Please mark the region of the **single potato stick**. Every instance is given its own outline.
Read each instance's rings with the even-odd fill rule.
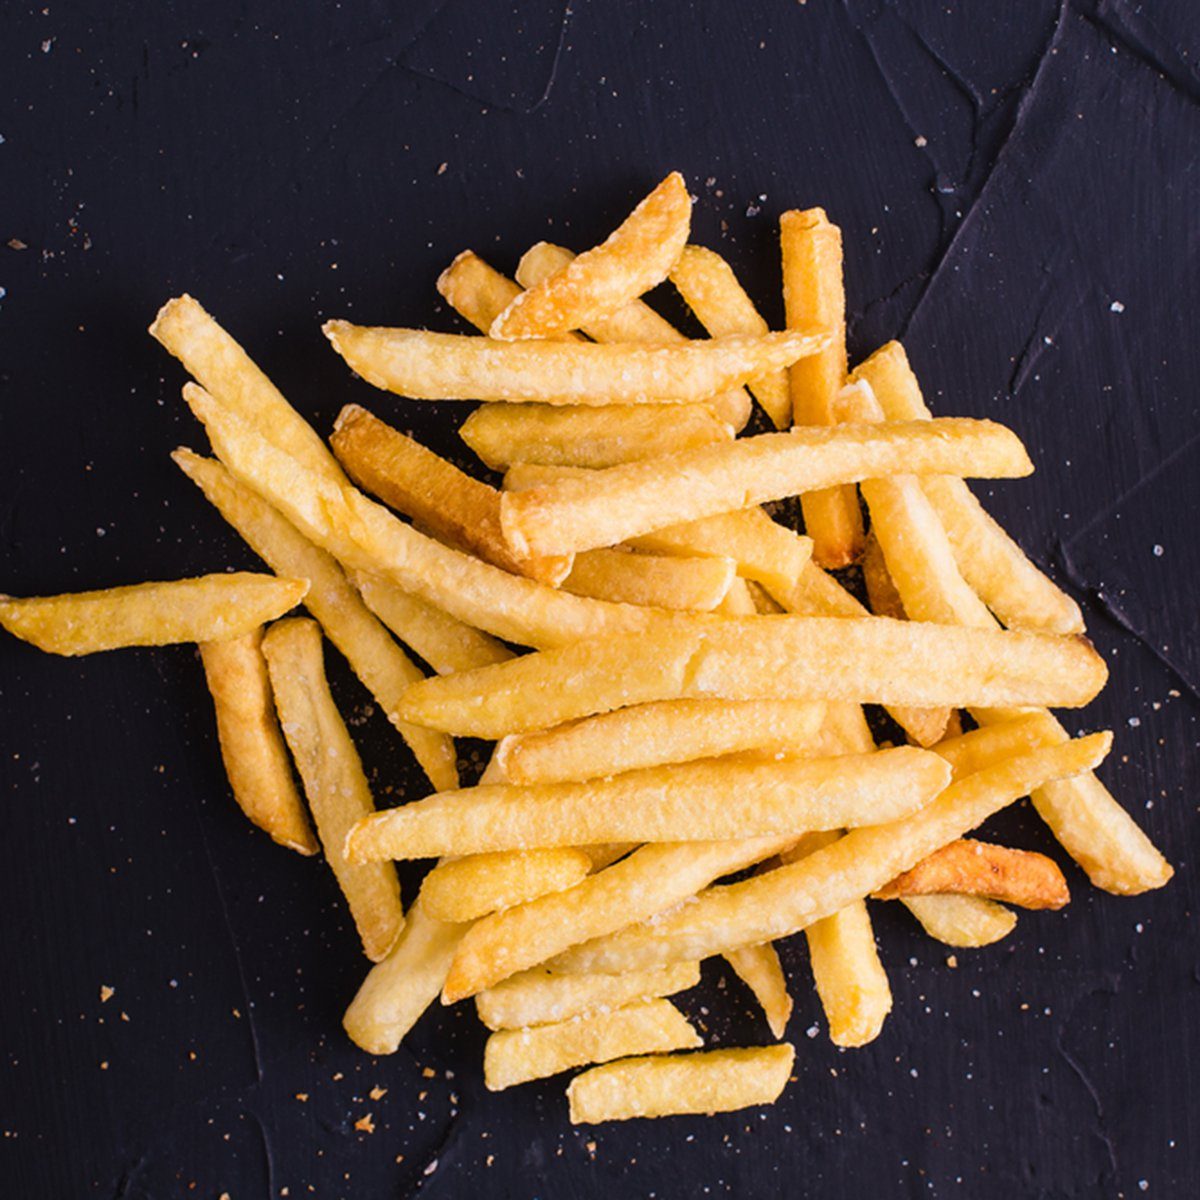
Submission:
[[[453,741],[441,734],[405,722],[398,717],[399,700],[410,685],[425,677],[418,667],[408,659],[362,602],[335,558],[313,544],[284,516],[237,479],[221,464],[180,448],[171,457],[253,550],[279,575],[304,575],[310,582],[305,604],[412,750],[435,788],[457,787],[457,764]]]
[[[776,949],[771,943],[743,947],[727,952],[724,956],[736,974],[752,992],[762,1008],[772,1035],[778,1040],[783,1039],[793,1008],[793,1003]]]
[[[499,743],[496,753],[513,784],[568,782],[597,778],[669,763],[716,757],[741,751],[794,752],[805,749],[816,736],[826,709],[822,702],[676,700],[657,702],[623,709],[540,732],[508,737]]]
[[[746,761],[711,760],[646,769],[582,783],[527,785],[488,785],[436,795],[367,817],[351,833],[345,845],[350,862],[627,841],[644,842],[707,841],[856,826],[898,819],[926,804],[950,782],[950,768],[938,755],[911,747],[901,747],[865,755],[818,759]]]
[[[1030,909],[1061,909],[1070,899],[1066,881],[1057,865],[1044,855],[964,838],[949,844],[874,893],[875,899],[896,899],[914,895],[970,894]]]
[[[569,1020],[587,1013],[617,1009],[639,1001],[668,996],[692,988],[701,981],[699,963],[677,963],[653,971],[620,975],[558,975],[536,968],[512,977],[474,997],[480,1021],[490,1030],[519,1029]]]
[[[710,336],[719,337],[734,334],[762,335],[768,332],[768,326],[739,282],[729,264],[718,253],[703,247],[690,244],[684,247],[670,274],[671,281]],[[780,370],[763,374],[748,381],[748,386],[778,430],[785,429],[792,424],[792,410],[786,371]]]
[[[748,1107],[775,1103],[788,1081],[794,1060],[794,1049],[788,1042],[769,1047],[729,1049],[691,1054],[632,1058],[591,1069],[575,1077],[567,1089],[572,1124],[593,1124],[614,1120],[737,1111]]]
[[[277,842],[308,856],[320,849],[292,776],[291,767],[276,717],[266,663],[261,651],[262,630],[257,629],[234,639],[201,643],[199,648],[208,688],[214,704],[220,748],[227,775],[235,800],[252,823],[267,832]]]
[[[571,570],[561,584],[564,591],[609,601],[679,611],[713,611],[722,603],[736,577],[736,564],[732,558],[667,556],[606,548],[587,551],[575,557]]]
[[[514,555],[504,541],[499,522],[500,493],[489,485],[467,475],[454,465],[356,405],[346,405],[337,417],[330,443],[346,473],[360,487],[406,515],[444,541],[505,570],[558,586],[572,569],[570,556],[547,557]]]
[[[945,944],[958,948],[977,948],[993,944],[1007,936],[1016,927],[1017,915],[1002,905],[979,897],[962,895],[940,895],[936,896],[911,896],[903,898],[902,902],[918,921],[929,936]]]
[[[673,961],[702,958],[737,947],[790,936],[858,899],[864,898],[947,843],[961,837],[996,812],[1046,782],[1095,768],[1111,746],[1111,734],[1103,733],[1031,752],[956,781],[923,810],[899,821],[852,830],[837,841],[797,862],[737,884],[709,888],[688,905],[650,925],[640,924],[590,944],[580,945],[549,962],[551,969],[589,972],[640,969]]]
[[[814,327],[758,337],[735,336],[670,344],[603,344],[567,341],[514,342],[401,328],[359,326],[343,320],[330,320],[322,328],[334,348],[357,374],[376,387],[418,400],[475,400],[579,405],[695,403],[725,391],[766,370],[779,369],[825,345],[827,333]]]
[[[498,1091],[535,1079],[548,1077],[578,1066],[609,1061],[636,1054],[653,1054],[701,1047],[703,1040],[683,1015],[666,999],[653,999],[530,1029],[497,1031],[489,1037],[484,1050],[484,1081],[489,1091]]]
[[[844,483],[905,471],[1009,478],[1028,475],[1033,469],[1019,439],[1002,425],[961,418],[945,418],[934,421],[872,426],[800,427],[785,433],[764,434],[675,454],[663,460],[647,460],[604,469],[583,480],[565,479],[553,485],[502,494],[501,522],[507,542],[519,553],[560,554],[613,544],[668,526]]]
[[[528,902],[541,896],[573,886],[589,874],[593,861],[582,849],[565,848],[474,854],[441,863],[428,874],[421,889],[429,914],[440,921],[455,922],[472,921],[490,912]]]
[[[796,426],[826,426],[837,423],[832,404],[847,375],[841,229],[829,222],[823,208],[786,211],[779,220],[785,310],[787,327],[799,327],[812,319],[835,332],[828,345],[818,354],[793,365],[788,374],[793,421]],[[813,538],[815,559],[822,567],[839,568],[853,562],[862,550],[863,526],[855,487],[841,485],[806,493],[800,497],[806,532]]]
[[[296,763],[328,862],[347,901],[368,958],[377,963],[387,956],[404,926],[398,877],[388,863],[356,864],[346,859],[341,849],[348,829],[356,819],[374,811],[374,803],[356,750],[330,694],[324,671],[320,628],[315,621],[294,617],[271,626],[262,643],[283,731]]]
[[[238,572],[164,582],[153,582],[55,596],[16,598],[0,594],[0,628],[48,653],[74,657],[118,648],[208,642],[243,636],[285,613],[301,601],[309,589],[308,580]]]
[[[687,240],[691,214],[691,199],[681,174],[673,171],[650,193],[603,243],[580,255],[561,270],[512,300],[491,325],[491,337],[504,339],[537,338],[586,326],[591,319],[609,314],[664,280]]]

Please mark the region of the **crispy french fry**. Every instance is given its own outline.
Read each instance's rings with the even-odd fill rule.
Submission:
[[[898,591],[889,571],[877,538],[873,530],[867,537],[861,559],[861,565],[870,611],[877,615],[899,620],[907,619],[907,614]]]
[[[859,900],[805,929],[815,983],[829,1026],[829,1037],[836,1046],[849,1047],[863,1046],[877,1037],[892,1006],[892,996],[887,976],[879,958],[866,905]]]
[[[570,572],[560,584],[565,591],[609,601],[681,611],[713,611],[722,603],[736,577],[736,564],[732,558],[666,556],[605,548],[588,551],[576,556]]]
[[[948,784],[951,772],[941,757],[909,746],[863,755],[831,758],[746,761],[712,760],[643,769],[599,780],[541,785],[489,785],[436,795],[364,818],[348,837],[345,850],[351,862],[625,841],[656,842],[705,841],[854,826],[896,820],[926,804]]]
[[[673,961],[697,959],[740,946],[788,936],[866,896],[947,843],[961,837],[997,811],[1051,779],[1065,777],[1095,768],[1111,746],[1111,734],[1097,734],[1064,744],[1033,751],[957,781],[921,811],[901,821],[854,829],[837,841],[797,862],[739,883],[705,890],[691,903],[649,925],[644,923],[588,944],[580,945],[550,961],[551,969],[589,972],[640,969]]]
[[[700,981],[699,963],[678,963],[648,972],[619,975],[558,975],[536,968],[512,977],[474,997],[480,1020],[491,1030],[518,1029],[564,1021],[592,1012],[617,1009],[635,1002],[674,994],[695,987]]]
[[[429,914],[442,922],[472,921],[490,912],[520,904],[575,885],[592,870],[592,860],[582,849],[564,848],[473,854],[437,865],[427,876],[421,889]]]
[[[69,657],[119,648],[215,641],[245,635],[286,612],[305,598],[309,580],[239,572],[163,582],[154,582],[52,596],[18,598],[0,595],[0,628],[46,652]]]
[[[749,750],[798,751],[807,747],[816,735],[825,712],[821,702],[676,700],[659,702],[619,710],[549,730],[506,738],[496,749],[510,781],[515,784],[553,783],[591,779],[673,762],[685,762]]]
[[[407,742],[434,787],[442,788],[457,786],[457,762],[452,741],[429,730],[408,724],[398,717],[399,700],[409,686],[424,677],[365,606],[333,557],[313,544],[280,513],[233,476],[221,463],[179,448],[171,457],[258,555],[281,575],[303,575],[311,581],[304,603]]]
[[[1022,445],[1012,432],[994,423],[958,418],[868,426],[800,427],[785,433],[765,434],[679,453],[662,460],[648,460],[611,467],[580,480],[565,479],[553,485],[502,494],[501,522],[507,542],[520,553],[558,554],[613,544],[668,526],[831,486],[906,471],[1006,477],[1023,477],[1033,470]]]
[[[437,280],[437,290],[456,311],[483,333],[487,333],[493,322],[507,306],[521,294],[522,287],[493,268],[470,249],[459,254]],[[577,333],[567,332],[555,336],[573,340],[581,340]]]
[[[537,338],[586,326],[593,319],[613,312],[664,280],[687,240],[691,214],[691,199],[681,175],[673,171],[647,196],[603,243],[584,253],[560,271],[513,299],[491,325],[491,337],[506,339]]]
[[[796,426],[826,426],[836,423],[832,402],[846,378],[845,315],[841,230],[829,222],[822,208],[788,211],[781,216],[780,229],[785,310],[788,327],[796,327],[814,320],[835,331],[829,344],[818,354],[794,365],[788,373],[792,414]],[[843,485],[809,492],[801,497],[806,532],[813,538],[815,559],[822,567],[837,568],[853,562],[861,551],[864,531],[855,487]]]
[[[959,948],[977,948],[993,944],[1011,933],[1017,922],[1017,915],[996,902],[973,896],[961,895],[907,896],[902,901],[929,936],[947,945]]]
[[[969,894],[1000,901],[1031,909],[1060,909],[1069,902],[1069,890],[1061,871],[1053,861],[1044,855],[964,838],[947,845],[875,892],[876,899],[896,899],[916,895]]]
[[[776,949],[771,943],[743,947],[729,951],[724,956],[736,974],[752,992],[762,1008],[772,1035],[778,1040],[783,1037],[794,1006]]]
[[[737,336],[672,344],[602,344],[565,341],[510,342],[401,328],[359,326],[334,319],[323,326],[327,338],[354,371],[372,385],[415,399],[526,402],[578,405],[694,403],[738,385],[764,370],[779,369],[820,348],[827,338],[823,330],[811,329],[769,334],[760,338]]]
[[[592,861],[592,871],[596,872],[601,870],[627,855],[637,848],[638,843],[616,842],[618,843],[603,843],[583,848]]]
[[[399,885],[394,868],[388,863],[356,864],[346,859],[342,849],[347,830],[356,819],[374,811],[373,800],[356,750],[330,694],[324,673],[320,628],[316,622],[300,617],[274,624],[261,642],[282,727],[302,780],[325,855],[347,901],[368,958],[378,963],[389,954],[404,924]]]
[[[606,1062],[636,1054],[649,1054],[697,1048],[704,1042],[680,1011],[666,999],[651,999],[608,1011],[598,1012],[556,1023],[526,1029],[496,1031],[487,1040],[484,1056],[485,1084],[490,1091],[498,1091],[530,1080],[552,1076],[568,1069],[592,1063]]]
[[[788,1043],[768,1047],[729,1049],[692,1054],[633,1058],[597,1067],[576,1076],[567,1089],[572,1124],[592,1124],[613,1120],[727,1112],[775,1102],[786,1086],[794,1059],[794,1048]]]
[[[201,643],[199,650],[215,711],[221,754],[234,798],[250,821],[283,845],[309,856],[320,849],[295,784],[275,713],[265,659],[261,651],[262,630],[257,629],[234,639]]]
[[[1045,710],[1030,710],[1026,712],[1014,712],[1010,718],[940,742],[932,749],[951,764],[956,779],[993,766],[1007,758],[1019,756],[1041,748],[1066,742],[1068,738],[1055,719]]]
[[[515,556],[504,541],[499,522],[500,493],[487,484],[468,476],[454,465],[357,405],[347,405],[339,413],[330,442],[343,468],[356,484],[406,515],[444,541],[505,570],[557,586],[571,571],[571,557]]]

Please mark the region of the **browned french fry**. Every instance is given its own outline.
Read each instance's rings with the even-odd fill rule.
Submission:
[[[472,921],[490,912],[520,904],[575,885],[592,870],[592,860],[583,850],[564,847],[513,852],[480,853],[440,863],[427,875],[422,887],[422,897],[431,916],[446,923]]]
[[[295,784],[275,713],[265,659],[261,651],[262,630],[257,629],[234,639],[201,643],[199,650],[215,711],[221,753],[234,798],[250,821],[283,845],[309,856],[320,849]]]
[[[919,922],[929,936],[945,944],[959,948],[976,948],[992,944],[1011,933],[1017,922],[1017,915],[1002,905],[979,897],[963,895],[907,896],[901,901]]]
[[[778,1040],[783,1038],[793,1007],[793,1003],[776,949],[771,943],[743,947],[729,951],[724,956],[738,977],[749,987],[761,1006],[772,1034]]]
[[[867,536],[861,560],[861,566],[870,609],[873,614],[899,620],[907,619],[907,614],[895,583],[890,574],[877,538],[873,531]]]
[[[794,1062],[794,1047],[786,1043],[768,1047],[718,1050],[687,1055],[651,1056],[628,1059],[597,1067],[576,1076],[567,1089],[572,1124],[592,1124],[611,1120],[734,1111],[776,1101],[786,1085]]]
[[[565,591],[609,601],[681,611],[714,611],[725,598],[736,577],[736,564],[732,558],[666,556],[606,548],[588,551],[576,556],[570,572],[560,584]]]
[[[398,878],[388,863],[356,864],[346,859],[342,849],[347,831],[356,819],[374,811],[374,803],[355,748],[329,692],[323,668],[320,627],[314,621],[297,617],[272,625],[262,642],[281,725],[304,786],[327,860],[345,896],[368,958],[376,962],[385,958],[394,945],[404,923]]]
[[[308,580],[238,572],[171,581],[147,583],[53,596],[18,598],[0,595],[0,628],[46,652],[69,657],[119,648],[213,641],[245,635],[300,603],[308,590]]]
[[[484,334],[488,332],[493,322],[507,306],[521,294],[522,288],[515,282],[493,268],[470,249],[459,254],[437,280],[437,290],[455,310]],[[555,336],[580,341],[579,335],[570,331]]]

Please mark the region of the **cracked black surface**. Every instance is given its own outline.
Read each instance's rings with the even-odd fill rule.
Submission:
[[[1103,774],[1180,870],[1166,891],[1125,901],[1096,892],[1069,866],[1073,903],[1061,914],[1026,914],[1004,944],[948,957],[891,906],[874,906],[897,1006],[878,1042],[859,1052],[829,1046],[801,947],[783,948],[796,996],[797,1077],[777,1108],[715,1118],[572,1130],[557,1079],[493,1097],[481,1085],[482,1030],[464,1007],[430,1013],[391,1059],[362,1056],[342,1036],[339,1017],[365,969],[329,873],[248,829],[226,795],[199,665],[187,648],[55,661],[7,639],[0,643],[0,896],[5,980],[0,986],[0,1195],[49,1197],[632,1196],[1192,1197],[1199,1194],[1200,959],[1194,928],[1200,658],[1196,649],[1200,491],[1197,160],[1200,155],[1200,7],[1107,0],[989,5],[900,2],[693,4],[352,0],[325,6],[124,2],[102,9],[77,3],[5,6],[0,44],[0,244],[0,326],[0,588],[33,594],[254,564],[165,458],[176,443],[203,444],[176,395],[183,375],[142,332],[162,298],[186,287],[221,317],[319,429],[354,398],[466,464],[456,406],[404,404],[348,378],[316,328],[325,315],[458,327],[433,294],[435,274],[468,244],[506,269],[540,236],[586,247],[671,167],[682,169],[698,196],[694,235],[726,252],[774,322],[780,318],[774,220],[784,207],[822,203],[845,231],[852,354],[902,334],[937,411],[998,417],[1018,429],[1039,466],[1033,479],[983,488],[990,507],[1084,605],[1091,633],[1113,668],[1111,688],[1069,728],[1114,727],[1119,743]],[[384,801],[421,790],[406,753],[332,651],[335,688]],[[767,1033],[740,983],[712,966],[684,1004],[714,1043],[761,1041]],[[1057,854],[1026,805],[990,825],[996,837]]]

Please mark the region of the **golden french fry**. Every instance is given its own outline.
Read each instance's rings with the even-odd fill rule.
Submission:
[[[686,242],[690,225],[691,199],[681,174],[672,171],[603,243],[584,253],[560,271],[512,300],[489,329],[492,337],[505,339],[538,338],[586,326],[590,320],[613,312],[664,280]]]
[[[427,875],[422,886],[422,894],[430,915],[441,921],[452,922],[472,921],[490,912],[520,904],[572,886],[588,875],[592,868],[592,859],[582,849],[562,848],[475,854],[440,863]]]
[[[374,804],[358,755],[330,694],[324,671],[320,628],[315,621],[295,617],[272,625],[262,642],[280,722],[304,786],[327,860],[347,901],[368,958],[376,963],[388,956],[404,924],[398,877],[388,863],[356,864],[346,859],[342,849],[347,831],[356,819],[374,811]]]
[[[515,556],[504,541],[499,522],[500,493],[482,481],[476,480],[411,438],[387,425],[358,405],[347,405],[339,413],[330,442],[343,468],[356,484],[406,515],[444,541],[501,568],[557,587],[571,571],[571,557]]]
[[[768,326],[739,282],[729,264],[717,253],[703,246],[685,245],[670,274],[670,280],[709,334],[714,337],[741,334],[761,335],[768,332]],[[786,371],[780,370],[763,374],[748,381],[748,386],[778,430],[785,429],[792,424],[792,409]]]
[[[750,750],[787,752],[806,749],[815,737],[825,713],[821,702],[675,700],[630,707],[541,732],[508,737],[497,746],[497,754],[510,781],[515,784],[566,782],[597,778],[672,762],[684,762]]]
[[[485,1084],[490,1091],[497,1091],[535,1079],[548,1077],[581,1065],[610,1061],[636,1054],[649,1054],[697,1048],[704,1042],[680,1011],[666,999],[651,999],[608,1011],[598,1012],[556,1023],[518,1030],[504,1030],[493,1033],[486,1043],[484,1057]]]
[[[783,1038],[793,1007],[793,1003],[776,949],[771,943],[742,947],[727,952],[724,956],[736,974],[752,992],[762,1008],[772,1035],[778,1040]]]
[[[699,959],[734,948],[790,935],[868,895],[945,844],[964,835],[993,814],[1045,782],[1095,768],[1111,746],[1111,735],[1105,733],[1034,751],[958,780],[921,811],[901,820],[852,830],[834,843],[798,861],[740,883],[707,889],[691,903],[649,925],[641,924],[588,944],[580,945],[550,961],[551,969],[589,972],[640,969],[673,961]]]
[[[892,1006],[892,995],[886,973],[879,959],[869,915],[865,904],[860,901],[849,905],[805,929],[815,983],[829,1026],[829,1037],[836,1046],[849,1047],[863,1046],[877,1037]]]
[[[780,232],[785,310],[788,327],[797,327],[813,320],[835,332],[829,344],[818,354],[795,364],[788,372],[792,413],[795,426],[826,426],[836,423],[833,400],[846,378],[845,315],[841,229],[829,222],[822,208],[788,211],[781,216]],[[835,568],[853,563],[862,549],[863,527],[855,487],[842,485],[809,492],[800,497],[806,531],[813,538],[815,559],[822,567]]]
[[[518,284],[493,268],[470,249],[459,254],[437,280],[437,290],[455,310],[483,333],[487,333],[495,319],[523,290]],[[556,336],[572,340],[580,340],[578,333],[567,332]]]
[[[339,481],[345,480],[334,458],[316,432],[305,422],[240,346],[193,298],[185,294],[164,304],[148,332],[177,358],[203,387],[260,434],[311,471]]]
[[[507,542],[520,553],[562,554],[612,544],[668,526],[831,486],[900,472],[964,474],[1004,478],[1025,476],[1033,469],[1019,439],[1003,425],[961,418],[944,418],[936,421],[870,426],[799,427],[787,433],[765,434],[679,453],[664,459],[629,463],[596,472],[586,479],[564,479],[555,484],[502,494],[501,522]]]
[[[54,596],[16,598],[0,594],[0,628],[48,653],[74,657],[117,648],[215,641],[244,635],[288,611],[302,600],[308,590],[308,580],[239,572],[162,582],[153,582]]]
[[[718,607],[714,611],[723,616],[746,616],[757,615],[759,610],[749,589],[749,585],[745,579],[739,577],[734,580],[726,596]]]
[[[639,1001],[671,995],[694,987],[701,981],[699,963],[676,963],[653,971],[620,975],[558,975],[536,968],[522,973],[476,995],[475,999],[478,1016],[489,1030],[518,1029],[564,1021],[592,1012],[614,1010]]]
[[[691,1054],[632,1058],[594,1068],[575,1077],[567,1089],[572,1124],[593,1124],[605,1121],[733,1111],[775,1102],[788,1082],[794,1059],[794,1049],[788,1042],[769,1047],[728,1049]]]
[[[234,639],[200,643],[200,654],[216,715],[218,737],[225,770],[235,799],[251,822],[266,832],[277,842],[308,856],[320,849],[295,784],[275,713],[265,659],[261,651],[262,630],[257,629]]]
[[[453,741],[430,730],[407,724],[397,716],[400,698],[409,686],[424,677],[365,606],[335,559],[310,541],[280,513],[233,476],[222,464],[181,448],[172,454],[174,461],[260,557],[280,575],[303,575],[311,582],[304,603],[405,740],[435,788],[457,787],[457,764]]]
[[[571,571],[560,584],[565,591],[609,601],[681,611],[713,611],[722,603],[736,577],[736,564],[732,558],[666,556],[606,548],[587,551],[575,557]]]
[[[938,941],[957,948],[977,948],[993,944],[1011,933],[1017,922],[1017,915],[1002,905],[976,896],[960,895],[905,896],[902,902],[916,918],[928,935]]]

